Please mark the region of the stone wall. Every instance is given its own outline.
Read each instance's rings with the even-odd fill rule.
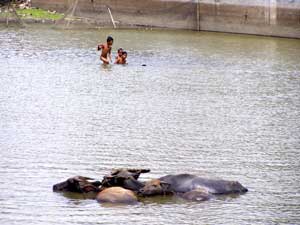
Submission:
[[[78,0],[78,6],[75,15],[86,18],[93,19],[98,26],[111,26],[112,24],[107,8],[111,10],[114,20],[118,21],[117,26],[122,27],[155,27],[196,30],[200,28],[199,30],[241,33],[289,37],[300,38],[300,0],[192,0],[194,1],[186,0]],[[77,0],[32,0],[32,5],[37,7],[64,12]]]
[[[298,0],[291,1],[283,0],[256,0],[251,1],[225,0],[205,0],[200,2],[200,24],[202,30],[209,30],[225,32],[229,32],[253,34],[276,36],[287,37],[300,38],[300,1]]]

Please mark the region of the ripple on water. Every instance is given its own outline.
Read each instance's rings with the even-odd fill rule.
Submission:
[[[5,28],[0,31],[0,59],[4,66],[0,78],[0,128],[0,170],[2,177],[0,184],[0,224],[72,224],[262,224],[300,224],[299,170],[300,108],[300,69],[299,62],[300,42],[296,40],[227,35],[223,34],[170,31],[159,32],[130,30],[70,31],[55,30],[37,26],[24,29]],[[87,196],[53,193],[52,185],[74,175],[85,175],[99,179],[113,168],[120,167],[151,168],[151,173],[142,175],[141,180],[159,177],[165,175],[185,172],[207,177],[215,177],[239,181],[250,190],[246,195],[219,197],[207,202],[196,203],[170,197],[142,199],[141,203],[134,206],[118,206],[102,205]],[[120,46],[129,50],[128,65],[124,66],[113,65],[106,67],[100,65],[94,46],[112,32],[115,39],[114,51]],[[129,40],[143,40],[138,42]]]

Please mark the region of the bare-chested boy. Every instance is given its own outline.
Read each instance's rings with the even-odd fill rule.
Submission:
[[[122,53],[122,59],[121,64],[127,64],[127,59],[126,61],[127,57],[127,53],[128,52],[124,51]]]
[[[108,36],[107,39],[107,43],[105,44],[99,44],[97,48],[98,52],[99,50],[103,50],[101,52],[100,60],[103,61],[104,64],[108,64],[112,61],[111,56],[111,51],[113,43],[113,38],[110,36]]]
[[[122,57],[123,49],[121,48],[119,48],[117,54],[115,62],[115,64],[121,64],[122,62]]]

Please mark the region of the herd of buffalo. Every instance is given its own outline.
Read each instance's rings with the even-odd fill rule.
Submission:
[[[218,179],[208,179],[189,174],[168,175],[159,178],[144,182],[138,180],[140,174],[150,172],[148,169],[117,169],[112,171],[109,175],[104,176],[102,182],[88,177],[78,176],[70,178],[63,182],[53,185],[53,191],[61,191],[83,193],[94,193],[98,202],[121,203],[129,204],[138,202],[138,197],[144,197],[160,195],[175,195],[188,200],[201,201],[207,200],[216,195],[239,193],[244,193],[248,191],[247,188],[243,187],[238,181],[230,181]]]

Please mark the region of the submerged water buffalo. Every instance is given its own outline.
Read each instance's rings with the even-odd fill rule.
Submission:
[[[138,181],[138,179],[141,173],[147,173],[151,171],[148,169],[116,169],[118,170],[113,170],[110,175],[104,176],[104,177],[101,183],[102,183],[102,188],[113,187],[117,186],[137,192],[142,188],[145,186],[142,182]]]
[[[142,182],[138,180],[139,176],[143,173],[151,172],[149,169],[118,169],[112,171],[109,175],[105,176],[101,182],[88,177],[78,176],[70,178],[63,182],[57,184],[53,186],[53,191],[65,191],[83,193],[99,193],[97,199],[100,202],[123,203],[129,203],[137,201],[135,193],[142,196],[149,196],[174,194],[188,200],[193,200],[202,201],[210,199],[214,195],[238,193],[244,193],[248,191],[247,188],[243,187],[238,181],[230,181],[218,179],[212,179],[204,178],[189,174],[168,175],[160,178],[151,180],[146,182]],[[117,188],[111,188],[113,187],[119,187]]]
[[[187,192],[183,193],[178,193],[176,194],[183,198],[187,200],[198,201],[204,201],[208,200],[212,198],[212,194],[211,194],[206,190],[201,188],[197,188],[197,189]]]
[[[210,194],[223,194],[240,193],[244,193],[248,191],[247,188],[243,187],[239,182],[235,181],[230,181],[218,179],[212,179],[202,178],[194,175],[186,174],[180,174],[178,175],[168,175],[152,181],[146,182],[144,187],[139,190],[139,193],[144,196],[159,195],[172,193],[185,194],[189,199],[194,194],[196,197],[202,195],[208,198]],[[190,193],[186,195],[185,193]]]
[[[105,189],[99,193],[98,194],[96,198],[98,202],[103,203],[116,203],[129,204],[133,204],[138,202],[138,200],[134,192],[130,190],[122,188],[123,187],[111,187]]]
[[[82,176],[78,176],[72,177],[60,183],[53,185],[53,191],[61,191],[81,193],[89,193],[98,194],[96,198],[99,202],[120,203],[132,204],[137,202],[137,198],[134,192],[136,192],[145,185],[137,180],[141,173],[145,173],[151,171],[147,169],[118,169],[112,171],[110,175],[104,176],[102,182],[96,180],[92,178]]]
[[[100,188],[101,182],[96,180],[92,178],[81,176],[77,176],[70,178],[60,183],[53,185],[53,191],[65,191],[70,192],[85,193],[94,192],[96,193],[100,191]]]

